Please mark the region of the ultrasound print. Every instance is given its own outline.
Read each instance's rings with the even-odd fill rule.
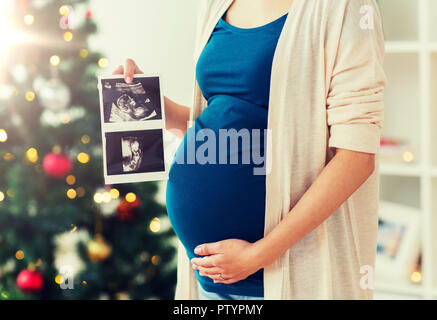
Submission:
[[[153,129],[151,130],[143,130],[123,132],[109,132],[105,133],[106,145],[106,158],[107,174],[112,175],[151,172],[160,172],[165,171],[163,139],[163,134],[162,129]]]
[[[116,123],[130,121],[141,121],[161,119],[161,107],[159,81],[159,77],[134,78],[133,83],[128,84],[122,79],[108,79],[102,80],[104,113],[105,122]]]
[[[121,138],[122,150],[122,155],[123,159],[122,163],[123,167],[123,172],[135,171],[139,169],[140,167],[143,155],[142,149],[141,142],[137,137],[125,137]]]

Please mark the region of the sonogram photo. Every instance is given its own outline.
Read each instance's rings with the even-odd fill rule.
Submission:
[[[160,89],[158,77],[145,77],[141,78],[134,78],[132,83],[125,83],[123,79],[102,79],[101,84],[103,101],[104,119],[104,123],[115,123],[131,121],[135,121],[158,120],[162,118],[161,111]]]
[[[154,129],[150,130],[146,130],[123,132],[109,132],[105,133],[106,145],[106,152],[107,174],[111,175],[135,173],[156,172],[161,172],[165,170],[164,157],[163,134],[161,129]]]

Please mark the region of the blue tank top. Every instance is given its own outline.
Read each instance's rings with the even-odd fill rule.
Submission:
[[[258,141],[258,155],[264,156],[264,131],[267,127],[271,69],[277,42],[287,15],[287,13],[274,21],[259,27],[247,29],[232,26],[221,17],[199,58],[196,67],[196,77],[203,96],[208,100],[208,106],[189,129],[175,154],[170,170],[166,193],[166,202],[168,215],[176,234],[183,244],[190,259],[196,256],[193,249],[199,244],[235,238],[253,242],[263,238],[265,213],[265,175],[254,175],[253,168],[264,166],[251,158],[249,162],[243,160],[243,152],[255,152],[253,143],[243,144],[241,139],[235,149],[228,140],[225,165],[219,159],[224,144],[219,142],[220,129],[248,130],[250,139]],[[196,270],[196,276],[203,289],[210,292],[263,297],[263,269],[242,280],[233,284],[215,284],[209,277],[201,276]],[[212,161],[200,163],[196,155],[194,163],[190,162],[187,150],[202,151]],[[206,141],[215,147],[205,152]],[[232,164],[231,157],[238,157],[237,164]],[[208,133],[199,136],[200,131]],[[215,135],[215,139],[209,135]]]

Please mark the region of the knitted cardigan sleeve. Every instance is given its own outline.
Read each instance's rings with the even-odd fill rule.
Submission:
[[[338,48],[327,99],[327,121],[330,132],[329,147],[341,148],[368,153],[377,153],[380,145],[380,132],[382,128],[384,115],[383,90],[386,84],[386,77],[383,69],[384,41],[380,13],[375,0],[333,0],[334,5],[344,5],[343,25],[333,21],[335,25],[341,25],[340,35],[330,35],[338,38],[337,44]]]

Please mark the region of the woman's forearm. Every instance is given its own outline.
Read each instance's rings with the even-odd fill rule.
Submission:
[[[284,252],[322,223],[326,219],[357,189],[363,184],[372,173],[374,169],[374,154],[364,153],[341,149],[337,149],[337,153],[325,167],[310,187],[283,220],[269,233],[265,237],[254,244],[256,255],[259,260],[262,267],[268,266],[281,256]]]
[[[180,131],[180,135],[184,135],[187,129],[187,121],[189,120],[190,112],[190,108],[176,103],[165,96],[164,97],[164,103],[166,123],[166,129],[175,132]]]

